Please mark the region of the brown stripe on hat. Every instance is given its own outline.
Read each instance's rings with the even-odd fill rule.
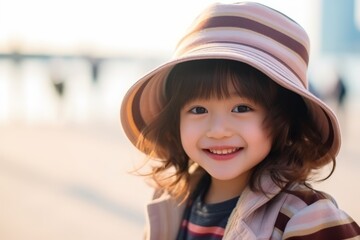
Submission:
[[[270,38],[287,47],[293,51],[301,57],[304,61],[304,62],[308,63],[309,57],[306,47],[299,42],[295,40],[289,36],[275,29],[254,20],[243,17],[235,16],[217,16],[205,20],[201,23],[199,23],[198,27],[194,29],[189,33],[181,40],[179,44],[195,32],[213,28],[241,28],[249,30],[261,34]]]
[[[137,120],[138,114],[135,113],[140,110],[140,106],[137,105],[139,104],[134,105],[134,100],[136,97],[136,95],[142,95],[136,90],[140,87],[137,85],[134,85],[128,92],[125,96],[122,103],[122,107],[121,108],[123,112],[121,115],[121,120],[124,132],[128,137],[131,142],[135,145],[140,134],[140,129],[138,123],[137,125]],[[135,110],[136,105],[139,110]],[[140,85],[141,88],[143,86],[141,85]]]
[[[143,129],[146,125],[146,124],[141,113],[140,103],[142,94],[146,86],[149,82],[150,81],[147,81],[143,83],[136,93],[133,99],[131,109],[134,122],[138,130],[139,129]]]
[[[219,46],[223,46],[224,51],[232,49],[235,51],[241,47],[239,46],[247,47],[258,50],[259,55],[261,51],[263,58],[266,55],[282,63],[281,65],[286,67],[297,77],[297,81],[301,82],[302,85],[306,87],[306,77],[307,63],[298,55],[289,50],[287,47],[270,38],[265,37],[262,35],[255,32],[242,29],[237,29],[237,31],[231,30],[233,29],[223,28],[220,33],[219,29],[211,29],[211,30],[195,32],[193,34],[183,41],[181,46],[178,46],[176,54],[179,56],[187,54],[192,54],[202,48],[206,48],[215,50],[214,47]],[[274,67],[279,66],[275,64]]]
[[[284,66],[295,75],[298,80],[296,82],[291,79],[290,79],[294,84],[298,84],[299,81],[304,87],[308,87],[307,86],[304,80],[303,80],[306,76],[300,73],[304,73],[304,66],[306,69],[306,64],[305,66],[295,65],[293,64],[290,66],[291,61],[289,61],[290,55],[287,59],[288,61],[281,59],[274,55],[270,52],[265,51],[264,48],[262,49],[255,46],[243,43],[241,44],[246,47],[250,47],[254,49],[257,49],[258,51],[263,53],[262,56],[267,55],[278,61],[282,63],[283,67]],[[228,44],[229,46],[233,44],[235,45],[239,45],[239,42],[221,41],[209,41],[208,40],[207,45],[211,46],[213,44]],[[191,51],[195,51],[200,48],[195,47],[196,43],[193,43],[191,47],[187,50],[191,49]],[[197,44],[201,47],[203,47],[203,44]]]

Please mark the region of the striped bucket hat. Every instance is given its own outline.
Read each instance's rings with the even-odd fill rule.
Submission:
[[[309,39],[303,28],[285,15],[273,9],[258,3],[246,2],[232,4],[213,4],[203,11],[195,20],[177,46],[173,58],[151,71],[134,84],[128,91],[123,100],[120,112],[122,126],[126,135],[132,143],[136,146],[137,140],[145,126],[150,123],[161,110],[165,103],[164,90],[165,82],[169,73],[176,64],[193,60],[210,59],[221,59],[236,60],[248,64],[266,74],[278,84],[302,96],[309,110],[309,116],[315,120],[321,132],[323,142],[331,145],[331,154],[337,155],[340,147],[340,130],[336,117],[329,107],[308,90],[307,69],[309,58]]]

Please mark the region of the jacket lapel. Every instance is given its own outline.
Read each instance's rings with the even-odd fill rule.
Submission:
[[[270,176],[266,175],[261,179],[261,184],[263,188],[267,193],[267,195],[261,192],[255,192],[251,191],[249,187],[245,188],[239,199],[237,204],[229,218],[228,222],[223,239],[225,240],[236,239],[257,239],[257,235],[251,227],[248,223],[253,223],[253,219],[252,219],[254,212],[263,206],[268,202],[282,190],[271,180]]]

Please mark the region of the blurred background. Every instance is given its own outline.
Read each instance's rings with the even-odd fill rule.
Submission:
[[[38,239],[54,240],[61,239],[141,239],[144,222],[144,204],[150,199],[151,191],[141,179],[128,172],[144,159],[126,139],[119,124],[119,108],[124,93],[136,80],[154,67],[170,58],[177,41],[200,11],[214,0],[176,1],[155,0],[151,1],[79,0],[0,0],[0,239],[9,240]],[[283,12],[301,24],[309,34],[311,41],[311,55],[309,73],[311,90],[330,105],[338,115],[342,130],[342,149],[338,157],[337,169],[330,179],[314,186],[331,194],[337,199],[339,206],[360,223],[360,192],[358,185],[360,178],[360,150],[357,145],[360,134],[360,0],[258,0],[263,3]]]

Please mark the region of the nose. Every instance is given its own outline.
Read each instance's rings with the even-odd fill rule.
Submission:
[[[206,135],[207,137],[212,138],[218,139],[225,138],[232,136],[233,133],[230,127],[230,124],[229,119],[227,119],[225,115],[219,114],[217,115],[213,115],[209,120],[208,125],[208,129]]]

